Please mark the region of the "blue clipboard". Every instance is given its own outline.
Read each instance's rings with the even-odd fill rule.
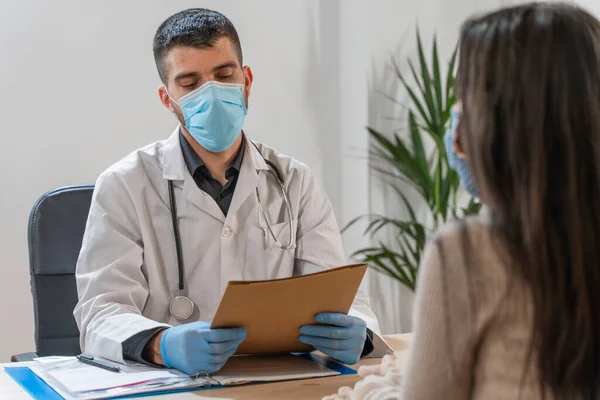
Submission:
[[[3,367],[7,374],[16,382],[35,400],[64,400],[64,398],[60,395],[42,379],[32,372],[29,367]],[[355,370],[347,367],[328,358],[310,353],[296,354],[295,355],[314,362],[337,372],[341,375],[347,375],[356,374]],[[126,399],[151,396],[161,394],[167,394],[223,388],[225,386],[219,385],[214,386],[177,389],[173,390],[159,390],[152,392],[131,395],[122,397],[118,397],[118,399]],[[253,382],[242,386],[260,384],[263,382]]]

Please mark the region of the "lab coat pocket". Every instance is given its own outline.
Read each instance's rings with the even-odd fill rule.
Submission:
[[[297,221],[292,221],[292,245],[288,248],[282,248],[276,242],[268,228],[261,228],[251,225],[249,226],[246,253],[246,263],[244,277],[245,280],[261,280],[274,279],[292,276],[295,256],[295,232],[297,225]],[[286,246],[290,243],[290,226],[289,222],[288,221],[270,226],[278,242]]]

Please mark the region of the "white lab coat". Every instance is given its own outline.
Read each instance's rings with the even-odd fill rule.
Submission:
[[[278,166],[287,187],[293,215],[293,228],[296,232],[296,243],[290,250],[276,247],[270,234],[265,238],[260,227],[264,226],[257,199],[256,187],[279,241],[287,245],[289,233],[285,206],[278,183],[268,171],[268,166],[253,144],[246,143],[244,157],[232,201],[226,218],[212,198],[198,188],[185,163],[180,145],[178,128],[167,140],[156,142],[127,156],[100,175],[94,192],[76,273],[79,300],[74,313],[80,332],[80,344],[83,351],[119,362],[123,361],[122,342],[139,332],[161,326],[166,327],[181,324],[169,314],[169,302],[179,294],[177,259],[170,210],[167,180],[173,180],[182,246],[186,294],[196,305],[195,312],[187,321],[211,321],[229,280],[264,280],[311,273],[346,264],[340,234],[330,202],[308,167],[263,145],[258,145],[263,156]],[[372,331],[380,332],[366,293],[361,289],[355,300],[351,313],[365,320]],[[388,348],[378,337],[375,343],[377,352],[385,352]]]

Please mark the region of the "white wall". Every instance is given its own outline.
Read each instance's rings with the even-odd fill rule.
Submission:
[[[0,162],[0,180],[4,187],[0,202],[0,277],[0,361],[7,361],[11,354],[34,350],[32,304],[29,283],[26,228],[30,208],[42,193],[57,186],[93,182],[102,170],[136,148],[168,136],[175,126],[174,119],[159,103],[156,91],[160,83],[155,70],[151,49],[153,35],[160,22],[173,13],[189,7],[203,6],[221,11],[229,17],[239,30],[247,64],[253,67],[255,79],[246,129],[253,138],[265,142],[309,164],[320,178],[331,183],[340,173],[339,143],[325,139],[326,132],[318,130],[319,121],[329,117],[328,107],[336,108],[340,100],[336,91],[330,103],[315,104],[330,93],[313,83],[318,75],[320,32],[327,31],[327,26],[319,21],[319,0],[301,1],[255,0],[251,2],[227,0],[180,1],[116,0],[89,2],[74,0],[0,0],[0,52],[3,56],[0,65],[0,130],[3,152]],[[339,161],[329,163],[328,154]],[[336,209],[342,208],[337,198]]]

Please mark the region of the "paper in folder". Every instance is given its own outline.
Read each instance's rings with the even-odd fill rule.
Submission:
[[[311,347],[298,340],[301,326],[308,324],[316,324],[315,317],[318,313],[329,312],[348,313],[367,269],[367,264],[358,264],[332,269],[317,273],[282,279],[263,281],[230,281],[222,298],[210,328],[244,327],[247,331],[247,336],[238,349],[237,354],[268,354],[312,351]]]
[[[237,356],[230,358],[220,371],[210,376],[202,375],[191,377],[172,369],[162,369],[130,362],[119,364],[122,372],[116,373],[82,363],[73,356],[60,361],[39,359],[35,364],[29,366],[11,367],[4,368],[7,374],[11,377],[36,400],[92,400],[154,394],[172,393],[195,390],[208,390],[224,386],[322,377],[339,375],[354,374],[355,371],[331,360],[314,354],[306,354],[296,355],[289,354],[274,356]]]

